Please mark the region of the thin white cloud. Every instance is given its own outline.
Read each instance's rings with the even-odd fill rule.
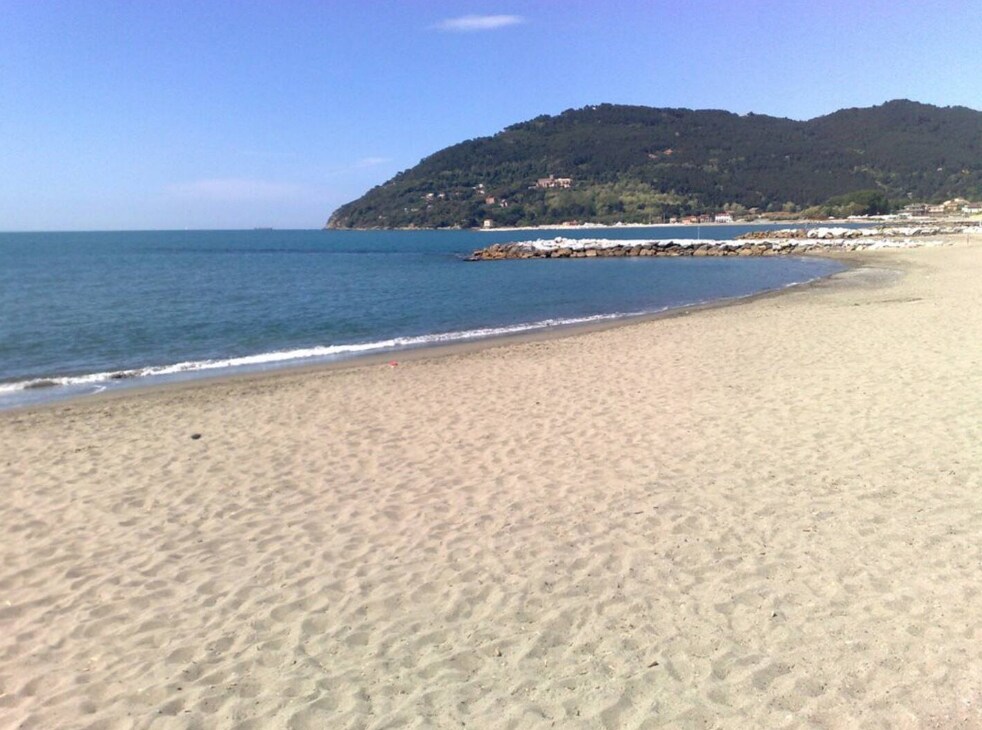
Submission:
[[[173,197],[226,202],[273,201],[298,198],[305,190],[300,186],[293,184],[243,178],[220,178],[216,179],[205,179],[169,185],[167,191]]]
[[[439,30],[449,32],[471,32],[493,30],[505,27],[524,23],[525,19],[521,16],[513,15],[469,15],[461,17],[446,19],[434,26]]]
[[[390,158],[384,157],[365,157],[354,163],[352,167],[355,169],[363,169],[377,166],[391,161]]]
[[[300,155],[296,152],[290,151],[281,151],[257,149],[252,148],[240,150],[240,154],[246,157],[258,158],[279,159],[297,158]]]
[[[325,170],[324,174],[330,177],[359,173],[388,164],[392,162],[392,158],[380,156],[367,156],[338,167]]]

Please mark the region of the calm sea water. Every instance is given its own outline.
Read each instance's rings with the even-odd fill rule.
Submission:
[[[0,408],[137,384],[340,358],[607,318],[622,317],[779,288],[830,274],[842,267],[831,261],[796,258],[640,258],[464,262],[461,257],[489,243],[551,236],[627,238],[729,238],[751,227],[693,227],[549,232],[387,231],[383,232],[305,231],[221,231],[30,233],[0,234]]]

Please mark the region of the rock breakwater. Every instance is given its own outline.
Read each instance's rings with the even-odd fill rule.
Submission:
[[[907,248],[944,243],[943,235],[961,233],[966,229],[919,228],[915,229],[891,229],[899,232],[888,232],[884,229],[800,229],[781,231],[753,232],[737,239],[717,240],[670,239],[642,240],[552,238],[495,244],[476,250],[467,259],[471,261],[481,261],[510,259],[678,256],[759,256],[816,254],[892,248]],[[831,231],[841,235],[825,235]]]

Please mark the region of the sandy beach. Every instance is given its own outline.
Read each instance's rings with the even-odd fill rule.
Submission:
[[[949,246],[865,253],[860,266],[821,284],[740,304],[566,337],[341,369],[240,378],[0,414],[0,728],[303,728],[982,727],[982,235]]]

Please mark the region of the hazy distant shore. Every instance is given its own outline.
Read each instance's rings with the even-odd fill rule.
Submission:
[[[859,266],[829,281],[748,302],[592,332],[343,368],[233,379],[0,414],[3,556],[0,566],[0,674],[5,718],[13,726],[157,725],[222,727],[400,725],[548,726],[703,725],[775,727],[794,720],[825,726],[972,726],[982,723],[977,571],[982,535],[981,374],[972,343],[982,329],[982,236],[944,246],[865,253]]]
[[[531,226],[504,226],[464,228],[383,227],[345,228],[325,228],[325,230],[390,230],[413,231],[440,230],[466,230],[484,233],[493,233],[525,231],[610,229],[667,228],[682,226],[689,228],[720,228],[738,226],[813,227],[824,226],[918,225],[966,225],[979,224],[982,220],[979,216],[955,217],[912,217],[882,216],[865,218],[833,218],[821,220],[802,218],[736,220],[731,222],[673,223],[560,223]]]

